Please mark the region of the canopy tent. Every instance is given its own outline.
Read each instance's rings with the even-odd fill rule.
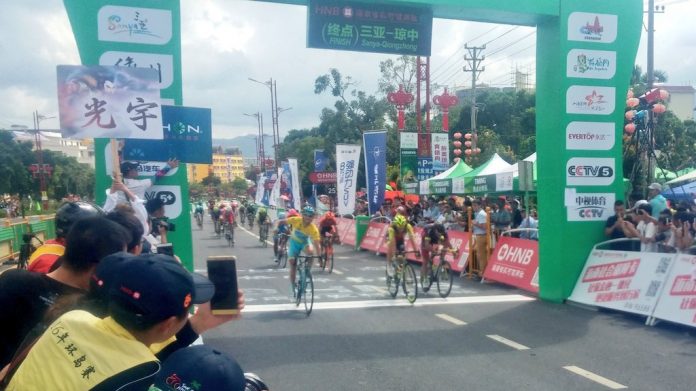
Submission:
[[[452,168],[435,177],[419,182],[419,194],[462,194],[493,191],[501,186],[497,185],[506,182],[497,177],[504,173],[504,177],[509,177],[509,185],[511,190],[512,184],[512,165],[506,162],[498,154],[494,154],[488,161],[473,170],[461,160]],[[478,180],[480,182],[479,186],[475,185]]]
[[[454,178],[462,176],[472,171],[474,169],[466,164],[462,158],[458,162],[447,170],[427,180],[437,180],[449,178]]]
[[[505,172],[512,172],[513,165],[509,164],[496,153],[487,161],[480,166],[472,170],[465,175],[467,177],[472,177],[481,176],[500,173]]]
[[[696,182],[690,182],[679,186],[673,187],[663,191],[661,194],[666,198],[671,200],[678,201],[685,200],[691,202],[696,198]]]
[[[679,176],[674,172],[664,169],[657,168],[656,170],[655,168],[655,179],[659,181],[670,180],[676,179]]]
[[[683,182],[692,181],[696,180],[696,170],[692,171],[680,176],[666,182],[666,184],[670,185]]]

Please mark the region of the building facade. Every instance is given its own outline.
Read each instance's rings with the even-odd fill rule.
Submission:
[[[694,120],[694,112],[696,109],[696,89],[691,86],[680,86],[658,85],[657,87],[668,91],[670,95],[666,103],[668,110],[670,110],[681,120]]]
[[[60,152],[69,157],[74,157],[80,163],[87,164],[93,168],[95,167],[94,148],[93,140],[89,139],[80,140],[76,139],[66,139],[62,138],[61,134],[55,131],[45,131],[41,130],[39,135],[42,149],[45,150]],[[16,140],[21,141],[28,141],[32,142],[34,151],[36,148],[34,132],[28,131],[12,131]]]
[[[205,178],[210,175],[212,165],[208,164],[186,163],[187,171],[187,178],[189,183],[200,183]]]
[[[244,178],[244,159],[242,155],[229,155],[218,153],[213,153],[213,159],[212,172],[214,176],[220,178],[222,183],[230,183],[236,178]]]

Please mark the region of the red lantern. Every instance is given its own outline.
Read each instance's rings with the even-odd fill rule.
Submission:
[[[466,149],[465,152],[466,155],[468,156],[472,154],[472,150],[470,149]]]
[[[633,134],[636,128],[636,125],[632,123],[628,123],[630,124],[626,124],[624,128],[625,132],[629,134]]]
[[[456,157],[453,159],[454,163],[458,163],[460,161],[460,157]]]
[[[475,148],[474,152],[477,154],[480,154],[481,150],[480,148]]]
[[[453,135],[455,139],[461,139],[462,135],[462,133],[460,132],[455,132],[457,133],[453,133],[455,134]]]
[[[461,155],[461,151],[462,153],[461,149],[457,149],[459,148],[455,149],[454,148],[453,153],[458,156]]]
[[[635,115],[636,115],[636,111],[634,110],[630,110],[626,112],[625,115],[626,120],[631,121],[632,121]]]
[[[454,140],[453,144],[456,148],[460,148],[462,144],[461,141],[457,141],[459,140],[455,141]]]
[[[630,108],[636,107],[639,105],[640,101],[639,99],[634,97],[635,98],[630,98],[626,100],[627,107],[632,107]]]
[[[660,99],[663,100],[664,100],[668,99],[670,95],[668,91],[664,90],[660,89],[662,90],[659,90]]]
[[[467,133],[464,135],[465,139],[470,140],[472,138],[472,134],[471,133]]]
[[[465,141],[464,145],[469,148],[472,146],[472,142],[470,141]]]
[[[412,102],[414,98],[413,95],[403,90],[403,85],[399,85],[399,90],[395,92],[388,93],[387,98],[388,102],[395,105],[398,111],[398,122],[397,124],[399,131],[403,130],[405,125],[404,109]]]
[[[653,106],[652,111],[656,114],[661,114],[665,112],[666,110],[666,106],[660,103],[658,103]]]
[[[634,97],[634,93],[632,89],[629,89],[627,93],[627,99],[629,99]]]
[[[438,96],[433,96],[433,103],[441,108],[442,114],[442,128],[444,132],[448,131],[448,111],[450,107],[457,105],[459,101],[456,95],[450,95],[445,87],[443,94]]]

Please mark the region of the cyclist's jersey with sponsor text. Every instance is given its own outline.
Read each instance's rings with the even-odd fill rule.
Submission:
[[[395,228],[394,225],[390,225],[388,232],[388,238],[389,242],[392,242],[395,238],[397,242],[402,243],[406,234],[413,235],[414,233],[413,227],[409,224],[407,224],[405,229],[401,230]]]
[[[287,223],[292,229],[291,239],[300,244],[305,245],[308,243],[309,239],[317,243],[320,241],[320,234],[318,229],[315,224],[312,223],[306,226],[303,223],[302,217],[298,216],[294,216],[286,219]]]

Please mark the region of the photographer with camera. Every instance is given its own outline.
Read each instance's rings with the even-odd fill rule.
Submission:
[[[635,220],[637,224],[635,228],[629,225],[625,226],[626,233],[630,233],[630,237],[636,237],[640,238],[641,246],[640,252],[657,252],[657,243],[655,242],[656,228],[655,221],[652,216],[652,206],[646,201],[638,201],[634,207],[635,212],[636,210]]]
[[[144,236],[149,243],[151,246],[155,246],[168,243],[167,233],[175,231],[175,225],[169,221],[165,215],[164,202],[159,198],[154,198],[147,201],[144,208],[147,210],[150,229],[149,230],[149,235]]]

